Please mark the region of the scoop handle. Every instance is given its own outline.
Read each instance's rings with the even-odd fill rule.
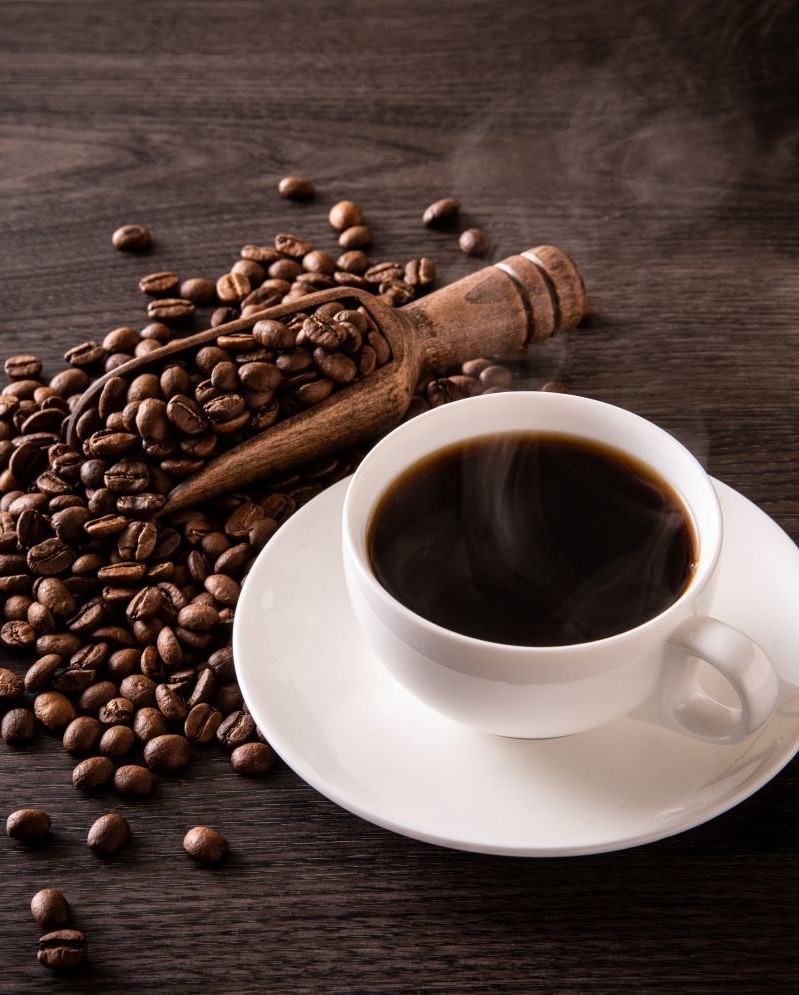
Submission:
[[[567,254],[553,246],[539,246],[498,262],[402,308],[399,313],[412,325],[421,346],[423,373],[440,374],[469,359],[479,356],[516,355],[531,342],[546,338],[554,333],[577,325],[589,311],[583,281],[575,264]]]

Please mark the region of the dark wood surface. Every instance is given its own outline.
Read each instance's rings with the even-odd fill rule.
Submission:
[[[584,271],[595,314],[587,326],[536,348],[521,383],[560,378],[582,393],[627,406],[678,434],[715,474],[756,502],[795,539],[799,536],[797,321],[799,302],[797,7],[788,0],[596,3],[372,2],[279,4],[254,0],[133,2],[6,0],[0,6],[0,189],[2,196],[0,339],[3,354],[38,350],[55,372],[65,347],[121,324],[144,324],[136,278],[154,268],[208,276],[223,272],[242,244],[293,229],[330,248],[325,209],[343,195],[358,199],[374,226],[378,258],[433,255],[447,280],[474,269],[447,235],[422,229],[420,211],[438,195],[461,197],[467,220],[491,231],[497,257],[546,241],[572,252]],[[795,991],[799,982],[796,947],[799,876],[799,768],[793,763],[745,804],[703,826],[666,841],[613,855],[555,860],[518,860],[451,852],[390,834],[336,808],[283,767],[259,783],[242,780],[213,752],[142,805],[120,804],[135,829],[134,845],[113,863],[93,859],[84,842],[88,825],[111,800],[80,798],[70,784],[70,760],[55,740],[41,736],[34,748],[13,752],[0,744],[0,814],[35,803],[54,816],[53,840],[37,851],[0,839],[0,991],[545,992]],[[53,978],[37,965],[29,898],[42,885],[63,888],[92,944],[91,966],[72,978]],[[180,850],[183,831],[195,822],[219,825],[232,841],[232,859],[217,871],[193,866]],[[158,241],[147,258],[124,257],[109,246],[111,231],[130,220],[151,225]],[[321,195],[308,207],[286,203],[274,192],[278,178],[292,171],[312,176]]]

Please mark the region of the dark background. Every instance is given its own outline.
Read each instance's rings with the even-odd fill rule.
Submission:
[[[578,391],[631,408],[679,435],[716,475],[756,502],[796,539],[799,535],[797,312],[799,97],[797,7],[792,2],[595,2],[325,2],[5,0],[0,5],[0,342],[3,354],[37,350],[55,373],[66,347],[122,324],[145,324],[136,279],[153,268],[214,277],[228,268],[243,243],[294,230],[330,250],[327,207],[345,195],[360,202],[376,232],[377,259],[433,255],[447,281],[473,269],[449,235],[423,229],[420,213],[437,196],[458,196],[468,222],[485,225],[495,242],[494,258],[546,241],[571,251],[583,270],[595,313],[588,326],[538,347],[519,381],[533,386],[556,376]],[[215,752],[139,806],[77,796],[70,783],[70,760],[56,741],[44,737],[23,753],[0,746],[0,815],[24,804],[39,804],[54,817],[53,843],[25,851],[3,836],[0,846],[0,990],[367,992],[796,991],[799,784],[794,763],[749,801],[711,823],[672,839],[612,856],[524,861],[450,852],[386,833],[334,807],[283,767],[259,783],[241,780]],[[91,942],[92,966],[71,979],[55,979],[37,965],[29,898],[41,886],[61,886]],[[84,846],[92,818],[111,804],[129,815],[136,841],[118,860],[101,863]],[[218,825],[232,840],[232,858],[218,871],[195,867],[180,850],[184,829],[197,822]],[[152,226],[157,243],[147,258],[123,256],[109,246],[113,229],[132,220]],[[275,193],[277,179],[294,171],[314,178],[320,197],[308,207],[284,202]]]

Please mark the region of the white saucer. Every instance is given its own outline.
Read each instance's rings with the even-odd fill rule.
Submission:
[[[628,717],[581,735],[542,741],[507,739],[472,731],[438,715],[395,682],[365,645],[349,605],[342,569],[340,523],[347,479],[321,493],[281,528],[260,555],[245,584],[236,615],[233,649],[242,692],[258,725],[286,763],[323,795],[364,819],[407,836],[462,850],[524,856],[575,855],[615,850],[663,838],[695,826],[731,808],[769,781],[799,750],[799,549],[769,517],[728,486],[716,483],[724,510],[725,538],[713,614],[745,630],[767,650],[784,681],[778,711],[761,731],[740,745],[711,745]]]

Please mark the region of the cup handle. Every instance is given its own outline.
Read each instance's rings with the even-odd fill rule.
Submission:
[[[667,658],[662,678],[651,701],[632,713],[633,717],[648,721],[715,743],[738,743],[761,728],[774,712],[778,701],[779,683],[774,665],[761,647],[738,629],[711,617],[696,615],[686,620],[673,631],[668,641]],[[696,678],[696,657],[714,667],[726,680],[738,697],[738,707],[729,707],[717,701],[701,688]]]

